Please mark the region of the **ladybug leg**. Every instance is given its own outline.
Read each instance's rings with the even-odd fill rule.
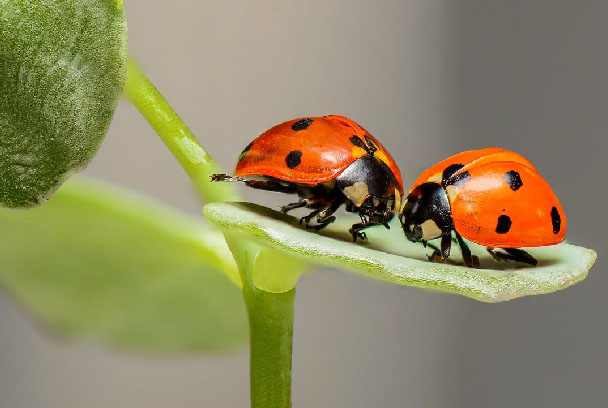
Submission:
[[[456,240],[461,250],[463,260],[466,266],[476,268],[480,266],[479,259],[478,257],[472,254],[468,246],[460,234],[455,230]]]
[[[534,266],[536,266],[538,262],[534,257],[525,251],[520,249],[512,248],[505,248],[504,250],[513,257],[512,259],[518,262],[525,263]]]
[[[377,225],[383,225],[385,228],[390,229],[390,226],[388,224],[393,215],[391,209],[385,209],[384,212],[380,213],[364,209],[358,209],[362,223],[353,224],[349,231],[353,237],[353,241],[356,241],[358,237],[363,240],[367,239],[366,234],[361,230]],[[351,213],[356,211],[355,208]]]
[[[300,223],[304,223],[306,226],[306,228],[313,229],[317,231],[322,229],[331,223],[335,221],[336,217],[332,214],[343,204],[344,200],[339,199],[335,199],[330,202],[323,208],[315,210],[305,217],[301,218]],[[310,221],[316,216],[317,225],[310,225]]]
[[[353,238],[353,241],[356,242],[357,238],[363,240],[367,239],[366,233],[361,230],[376,224],[366,223],[355,223],[357,224],[353,224],[349,230]]]
[[[307,200],[303,199],[297,202],[288,204],[280,207],[280,211],[283,213],[287,213],[292,210],[295,209],[299,208],[306,207],[308,204]]]
[[[488,252],[496,262],[506,261],[507,259],[504,258],[505,254],[502,254],[503,256],[500,254],[494,251],[494,248],[490,247],[485,248]]]
[[[336,217],[332,215],[327,214],[323,214],[325,210],[322,210],[320,214],[317,216],[317,220],[316,220],[318,224],[313,226],[307,225],[307,228],[311,228],[317,231],[318,231],[324,228],[331,223],[335,221]],[[335,210],[331,212],[333,213]]]
[[[451,251],[451,233],[442,235],[441,240],[441,251],[435,250],[428,258],[430,261],[438,263],[444,263],[449,256]]]
[[[367,236],[363,230],[372,226],[384,224],[384,218],[380,219],[382,220],[374,219],[378,217],[373,217],[373,214],[368,214],[368,212],[363,209],[359,209],[359,215],[362,222],[360,223],[353,224],[349,230],[353,238],[354,243],[357,239],[366,240]]]
[[[308,215],[301,218],[300,219],[300,225],[304,224],[308,229],[310,221],[322,211],[320,210],[314,210]],[[310,226],[311,229],[313,227],[311,226]]]
[[[492,248],[488,248],[488,251],[493,257],[496,261],[506,261],[510,260],[531,265],[533,266],[537,265],[537,260],[531,255],[525,251],[520,249],[512,248],[502,248],[507,253],[495,252]]]
[[[444,260],[448,258],[449,258],[451,250],[451,233],[447,233],[447,234],[444,233],[441,238],[441,255]]]
[[[315,230],[319,230],[325,227],[329,224],[335,221],[336,217],[333,215],[344,202],[344,199],[337,198],[331,201],[330,205],[323,209],[321,211],[318,215],[316,220],[319,225],[315,226]]]

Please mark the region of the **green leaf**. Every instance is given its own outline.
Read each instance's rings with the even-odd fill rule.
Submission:
[[[107,342],[118,347],[150,351],[183,351],[217,349],[240,345],[247,338],[247,320],[240,288],[229,280],[239,281],[235,263],[221,234],[202,224],[202,220],[192,219],[113,188],[79,180],[72,180],[62,187],[44,207],[30,211],[0,209],[0,278],[24,305],[61,333]]]
[[[126,24],[122,0],[0,0],[0,205],[8,207],[31,207],[44,202],[71,174],[84,168],[91,160],[105,136],[122,91],[126,77],[127,49]]]
[[[313,232],[300,227],[297,219],[263,207],[247,203],[211,203],[203,208],[208,219],[230,236],[236,236],[313,263],[329,265],[360,273],[373,278],[399,284],[440,291],[455,293],[486,302],[499,302],[523,296],[547,293],[563,289],[584,279],[596,258],[595,251],[563,243],[555,246],[532,249],[528,251],[540,261],[537,267],[526,267],[516,263],[495,263],[482,247],[472,245],[472,252],[479,256],[483,269],[474,269],[450,263],[442,264],[429,262],[425,256],[431,251],[406,240],[397,221],[392,222],[390,231],[380,226],[368,229],[368,241],[353,243],[345,220],[330,227],[320,233]],[[450,262],[461,262],[460,253],[454,244]]]

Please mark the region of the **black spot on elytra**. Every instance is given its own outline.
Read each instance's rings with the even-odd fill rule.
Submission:
[[[354,135],[350,138],[351,143],[356,146],[362,148],[366,149],[366,147],[363,142],[358,136]]]
[[[551,212],[551,216],[553,229],[553,233],[555,234],[559,233],[561,226],[561,217],[556,207],[552,207]]]
[[[291,169],[292,169],[298,166],[301,162],[302,151],[295,150],[293,151],[292,151],[287,155],[285,159],[287,166]]]
[[[248,144],[240,154],[238,158],[238,161],[240,161],[245,157],[252,146],[253,144],[253,142],[252,142]]]
[[[304,118],[306,119],[301,119],[292,124],[292,130],[297,131],[305,130],[306,129],[314,122],[313,120],[309,118]]]
[[[450,165],[444,169],[442,176],[442,185],[446,186],[449,179],[457,172],[465,166],[462,164],[452,164]]]
[[[510,217],[506,215],[499,215],[498,220],[496,228],[496,232],[499,234],[503,234],[507,233],[510,229],[512,224]]]
[[[523,184],[519,173],[513,170],[512,170],[505,173],[504,177],[507,183],[513,191],[517,191]]]

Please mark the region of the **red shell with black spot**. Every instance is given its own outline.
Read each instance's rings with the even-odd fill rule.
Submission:
[[[445,182],[455,230],[470,241],[489,247],[508,248],[533,247],[553,245],[563,241],[566,235],[567,223],[563,209],[553,190],[530,161],[516,153],[498,148],[487,148],[479,150],[468,151],[452,156],[438,163],[422,173],[415,183],[414,187],[427,182],[441,183],[444,171],[450,166],[460,168],[448,178],[456,183]]]
[[[322,117],[299,118],[287,121],[271,128],[255,139],[241,154],[235,170],[235,175],[240,177],[251,176],[263,176],[306,185],[315,185],[333,180],[357,159],[367,154],[366,149],[352,144],[351,139],[355,135],[363,141],[366,135],[375,143],[378,149],[373,155],[388,165],[400,187],[400,193],[403,193],[401,173],[394,160],[377,139],[351,119],[336,114]]]

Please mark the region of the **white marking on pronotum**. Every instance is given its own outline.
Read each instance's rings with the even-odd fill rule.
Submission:
[[[429,219],[421,224],[422,234],[422,240],[428,241],[437,238],[442,235],[442,231],[433,220]]]
[[[357,206],[361,206],[369,194],[368,187],[367,183],[361,181],[355,183],[352,185],[344,188],[344,192],[347,197]]]

